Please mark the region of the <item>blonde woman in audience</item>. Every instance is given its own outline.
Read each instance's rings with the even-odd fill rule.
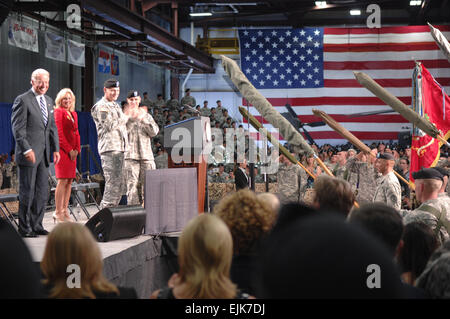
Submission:
[[[180,268],[179,273],[173,275],[168,282],[168,287],[154,292],[150,298],[155,299],[245,299],[250,297],[246,294],[240,292],[237,287],[230,279],[230,269],[233,252],[233,244],[231,234],[225,223],[219,218],[213,215],[205,213],[196,217],[189,222],[183,230],[178,243],[178,259]]]
[[[102,274],[103,268],[102,256],[98,245],[88,228],[81,224],[68,222],[58,224],[49,235],[47,241],[41,267],[45,279],[43,281],[48,297],[53,298],[78,299],[82,298],[91,299],[136,299],[136,293],[134,289],[118,287],[108,281]],[[68,287],[68,276],[72,273],[68,271],[68,265],[76,265],[79,269],[80,278],[78,288],[76,280],[74,280],[74,288]]]

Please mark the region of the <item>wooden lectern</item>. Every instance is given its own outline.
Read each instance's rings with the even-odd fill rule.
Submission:
[[[198,212],[201,213],[205,211],[205,193],[207,178],[207,162],[209,153],[211,149],[211,134],[210,121],[209,117],[195,117],[170,125],[164,127],[164,146],[168,153],[168,168],[177,168],[194,167],[197,169],[198,207]]]

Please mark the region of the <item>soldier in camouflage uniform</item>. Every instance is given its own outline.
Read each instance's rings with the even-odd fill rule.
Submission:
[[[168,155],[164,150],[162,147],[160,147],[157,152],[157,156],[155,158],[156,169],[163,169],[168,168]]]
[[[11,153],[11,159],[9,163],[4,164],[4,169],[5,177],[8,177],[10,181],[10,188],[15,190],[17,193],[19,190],[19,184],[17,168],[17,163],[15,162],[15,158],[14,149]]]
[[[375,160],[372,160],[372,156],[367,156],[362,152],[357,155],[349,158],[346,163],[346,170],[344,173],[344,179],[350,183],[356,196],[356,200],[359,204],[364,203],[369,203],[373,201],[373,196],[377,187],[378,177],[378,171],[375,169],[374,164]],[[371,152],[376,155],[376,148]]]
[[[433,167],[433,169],[439,172],[443,177],[443,183],[441,189],[439,190],[438,199],[441,204],[446,208],[447,214],[450,220],[450,197],[446,191],[446,189],[448,185],[449,177],[450,173],[449,170],[441,167]]]
[[[194,97],[190,96],[190,90],[189,88],[185,90],[185,96],[181,99],[180,103],[182,107],[185,107],[185,105],[189,105],[190,107],[195,108],[197,104],[196,105],[196,101]]]
[[[180,108],[180,104],[178,100],[173,97],[173,93],[172,92],[170,99],[166,101],[166,106],[171,110],[174,112],[175,112],[175,110],[178,112]]]
[[[379,172],[383,175],[380,179],[374,195],[373,202],[382,202],[398,210],[402,209],[401,208],[401,187],[398,179],[393,172],[393,168],[395,164],[395,159],[393,155],[387,152],[383,152],[378,158],[376,162],[376,167]]]
[[[426,168],[414,173],[413,171],[412,175],[415,180],[415,186],[416,198],[421,204],[418,208],[412,211],[408,210],[400,210],[405,224],[416,221],[419,221],[424,223],[431,227],[442,243],[449,238],[450,226],[450,208],[449,201],[442,201],[442,199],[438,197],[439,192],[442,186],[443,176],[437,170],[430,168]]]
[[[158,125],[161,130],[164,125],[164,116],[160,113],[158,109],[154,109],[153,112],[153,118]]]
[[[146,171],[156,169],[151,144],[151,138],[157,135],[160,129],[151,115],[138,106],[141,99],[137,91],[130,91],[127,96],[127,100],[129,107],[127,115],[131,116],[126,126],[128,134],[128,147],[125,156],[125,167],[127,179],[127,200],[129,205],[140,205],[144,199],[145,181]]]
[[[200,109],[201,116],[208,117],[211,115],[211,112],[209,108],[208,107],[208,101],[204,101],[204,104],[203,108]]]
[[[211,182],[216,183],[226,183],[229,179],[229,174],[224,171],[224,165],[223,163],[219,163],[218,165],[219,171],[215,174],[212,175]]]
[[[302,168],[290,162],[284,155],[280,155],[279,159],[280,163],[278,170],[277,176],[278,184],[278,190],[281,204],[285,204],[291,202],[300,202],[303,197],[301,193],[302,185],[301,186],[302,178]]]
[[[333,175],[337,178],[345,179],[346,171],[347,171],[346,164],[347,160],[346,159],[346,152],[345,151],[341,151],[336,154],[337,159],[337,162],[333,170]]]
[[[161,93],[157,95],[157,99],[154,103],[154,108],[156,108],[160,110],[161,110],[166,107],[166,103],[163,98]]]
[[[126,124],[130,118],[123,113],[119,105],[115,102],[120,94],[119,82],[114,79],[110,79],[104,82],[104,97],[100,100],[92,107],[91,112],[98,134],[98,149],[101,159],[105,180],[105,187],[103,197],[99,207],[102,208],[118,205],[125,188],[123,175],[124,161],[124,154],[127,147],[128,139]]]
[[[143,94],[143,98],[142,102],[146,104],[144,105],[147,105],[149,110],[153,110],[155,106],[154,103],[154,102],[149,99],[148,94],[149,93],[145,92]]]

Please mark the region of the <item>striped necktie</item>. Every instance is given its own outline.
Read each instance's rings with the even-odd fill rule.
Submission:
[[[40,106],[43,117],[44,124],[45,126],[47,125],[48,117],[46,104],[44,99],[45,98],[41,96],[40,99]]]

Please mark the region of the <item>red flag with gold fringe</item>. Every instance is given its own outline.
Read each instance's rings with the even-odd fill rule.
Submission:
[[[437,82],[423,64],[417,63],[413,76],[413,107],[415,111],[436,125],[437,129],[440,130],[442,136],[447,140],[450,136],[450,98],[444,91],[443,87]],[[413,128],[413,133],[411,151],[410,176],[410,180],[413,180],[412,173],[424,168],[432,167],[436,165],[440,156],[440,148],[443,144],[439,140],[427,135],[417,128]]]

